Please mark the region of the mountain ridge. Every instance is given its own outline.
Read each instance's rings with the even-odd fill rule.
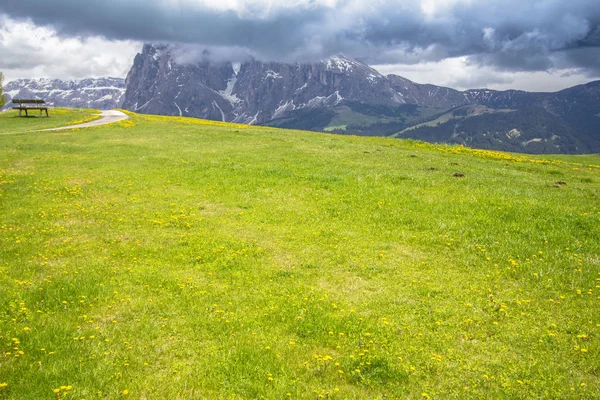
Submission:
[[[404,137],[477,146],[499,150],[530,152],[582,153],[600,151],[600,130],[597,126],[600,121],[600,80],[554,92],[529,92],[518,90],[469,89],[464,91],[428,84],[419,84],[398,75],[383,75],[373,68],[355,59],[341,55],[310,64],[271,62],[250,60],[235,66],[230,62],[212,63],[207,56],[195,63],[178,64],[170,46],[146,44],[136,57],[127,78],[123,107],[132,111],[154,114],[189,116],[231,122],[353,134]],[[534,124],[525,122],[522,112],[506,113],[502,110],[521,111],[529,109],[536,118]],[[443,116],[462,107],[458,115]],[[485,113],[473,112],[479,107],[485,107]],[[406,133],[406,128],[419,127]],[[513,134],[517,131],[521,132],[520,137]]]
[[[123,97],[125,93],[125,80],[121,78],[104,77],[102,78],[88,78],[72,80],[51,79],[47,78],[31,79],[19,79],[8,82],[4,88],[7,99],[6,109],[10,107],[10,102],[13,98],[44,99],[48,105],[61,107],[84,108],[92,108],[104,110],[121,107]]]
[[[276,62],[265,62],[254,60],[245,62],[237,73],[233,71],[233,65],[227,61],[220,64],[227,69],[227,79],[235,78],[239,73],[244,73],[244,66],[250,65],[254,68],[261,65],[269,77],[275,79],[283,78],[276,70],[284,67],[301,68],[310,67],[314,69],[321,65],[325,65],[327,70],[337,74],[343,74],[351,72],[356,74],[357,70],[366,72],[367,79],[373,82],[383,79],[389,80],[393,89],[397,89],[395,93],[386,90],[380,93],[376,102],[387,103],[391,94],[396,104],[412,103],[421,105],[426,104],[427,98],[436,98],[439,103],[442,92],[445,100],[454,100],[454,105],[468,104],[481,100],[488,101],[493,100],[514,101],[521,96],[538,97],[545,97],[559,94],[590,85],[600,85],[600,81],[594,81],[553,92],[530,92],[516,89],[498,90],[483,88],[468,89],[463,91],[447,87],[430,84],[420,84],[398,75],[393,74],[383,75],[373,68],[355,59],[339,54],[328,59],[310,64],[295,63],[291,64]],[[149,54],[154,62],[166,57],[171,69],[176,63],[169,52],[169,45],[152,45],[146,44],[142,52],[135,57],[138,61],[146,59]],[[209,63],[208,58],[200,63],[206,67],[219,65]],[[406,91],[420,93],[410,93],[405,99]],[[326,77],[322,83],[327,84]],[[335,94],[335,91],[327,94],[330,95]],[[193,64],[185,64],[189,67]],[[222,84],[218,91],[222,90]]]

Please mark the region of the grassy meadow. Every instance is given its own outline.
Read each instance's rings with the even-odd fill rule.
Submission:
[[[595,156],[548,160],[538,157],[443,146],[386,138],[363,138],[132,114],[133,119],[108,126],[68,131],[0,135],[0,399],[495,399],[600,399],[600,167]],[[0,115],[0,133],[28,131],[41,120],[13,119],[6,113]],[[77,119],[88,111],[72,110],[65,117]]]
[[[36,111],[32,111],[30,117],[18,117],[18,111],[12,110],[0,113],[0,135],[7,134],[21,133],[31,131],[46,129],[79,124],[91,121],[99,118],[100,112],[96,110],[88,109],[78,109],[54,108],[49,110],[49,117],[38,117]]]

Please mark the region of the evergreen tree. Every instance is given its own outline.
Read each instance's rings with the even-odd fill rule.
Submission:
[[[0,108],[4,106],[6,102],[6,98],[4,94],[3,83],[4,78],[2,73],[0,71]]]

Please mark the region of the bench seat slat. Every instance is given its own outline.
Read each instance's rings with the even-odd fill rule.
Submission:
[[[12,103],[19,104],[45,104],[45,100],[39,99],[12,99]]]
[[[23,110],[46,110],[49,108],[47,107],[12,107],[12,109]]]

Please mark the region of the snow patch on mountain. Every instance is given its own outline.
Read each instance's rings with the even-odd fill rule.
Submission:
[[[225,122],[226,121],[226,117],[225,114],[221,108],[216,101],[211,102],[213,103],[214,107],[215,107],[220,111],[221,115],[221,121]]]
[[[179,112],[179,116],[183,116],[182,111],[178,104],[175,102],[174,103],[177,108]]]
[[[327,66],[327,70],[335,70],[338,72],[351,72],[356,65],[354,61],[347,58],[343,56],[333,56],[325,62]]]
[[[305,106],[310,108],[312,107],[316,107],[320,106],[324,104],[328,98],[329,97],[321,96],[317,96],[313,98],[306,103]]]
[[[260,112],[256,112],[256,114],[250,119],[248,119],[246,123],[249,125],[252,125],[258,121],[258,117]]]
[[[286,102],[282,105],[276,109],[272,116],[272,119],[275,119],[283,115],[284,112],[294,110],[296,109],[296,107],[293,100],[291,100]]]
[[[265,79],[270,79],[268,78],[275,79],[283,79],[283,78],[280,74],[275,72],[271,70],[267,70],[269,71],[266,71],[266,75]]]
[[[242,101],[235,95],[233,93],[234,88],[237,81],[237,77],[234,76],[234,77],[230,79],[227,83],[227,85],[226,89],[218,92],[224,99],[228,101],[234,106]]]
[[[297,93],[307,88],[308,84],[309,83],[304,83],[304,85],[299,88],[295,90],[295,93]]]

